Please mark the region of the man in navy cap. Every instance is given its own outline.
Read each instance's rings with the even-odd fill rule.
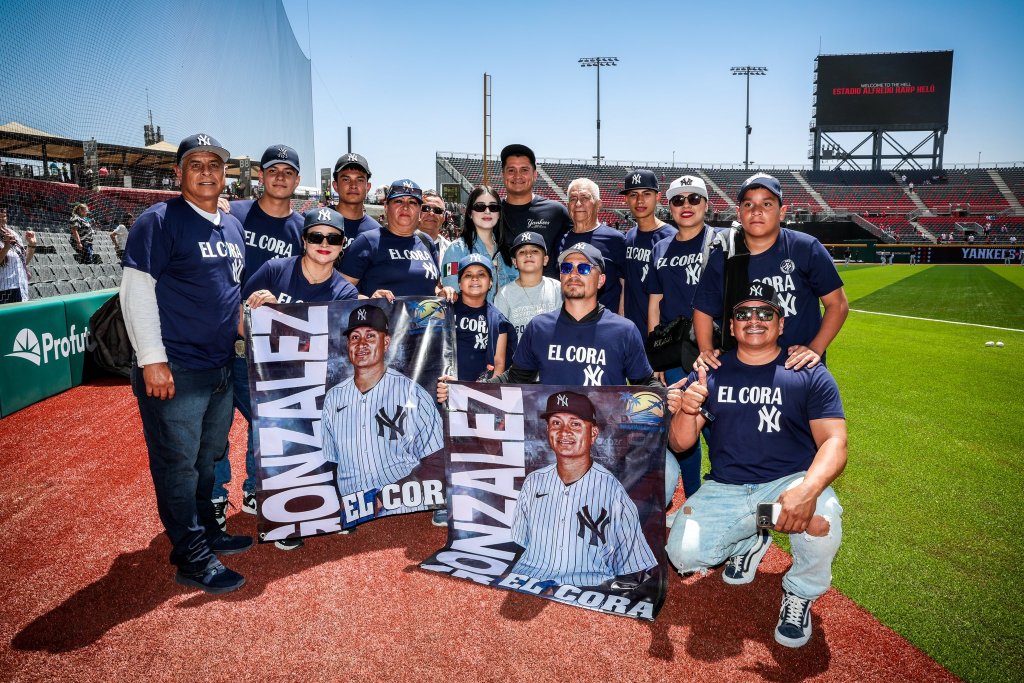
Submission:
[[[742,237],[750,256],[745,277],[739,278],[739,287],[752,280],[772,285],[778,293],[786,326],[779,342],[788,355],[786,368],[812,367],[823,360],[828,346],[838,334],[848,314],[849,307],[842,281],[828,252],[815,237],[781,227],[786,212],[779,180],[760,172],[746,179],[738,191],[738,215],[742,228]],[[722,317],[723,309],[735,303],[735,295],[727,291],[726,282],[727,259],[723,251],[717,250],[711,253],[693,298],[694,315],[693,319],[700,355],[697,362],[712,368],[718,367],[722,341],[713,339],[713,320]],[[819,311],[819,300],[825,312]]]
[[[284,144],[275,144],[268,147],[262,155],[257,173],[264,191],[258,200],[236,200],[229,203],[229,212],[243,224],[245,238],[245,268],[242,285],[268,260],[300,254],[302,247],[301,236],[303,217],[291,209],[291,200],[300,180],[300,162],[296,150]],[[234,405],[250,425],[252,418],[249,402],[249,381],[243,339],[239,338],[235,342],[234,377]],[[218,522],[222,529],[226,529],[226,511],[228,504],[228,492],[226,487],[232,476],[228,454],[229,444],[225,443],[224,456],[216,463],[213,502]],[[254,453],[250,428],[245,457],[246,477],[243,483],[242,511],[256,515],[256,482]]]
[[[621,195],[625,196],[628,207],[636,222],[635,226],[628,231],[625,238],[626,246],[623,297],[623,316],[637,324],[642,336],[645,340],[648,332],[648,303],[647,279],[650,274],[651,253],[655,244],[661,240],[675,235],[677,230],[660,219],[656,214],[660,197],[660,187],[657,175],[649,169],[637,169],[625,176]]]
[[[230,592],[244,585],[244,577],[222,565],[217,556],[243,552],[253,545],[251,537],[226,535],[218,526],[211,500],[214,478],[214,461],[222,455],[232,420],[232,369],[245,255],[243,227],[235,217],[218,210],[217,201],[224,188],[228,151],[207,133],[186,137],[178,147],[175,170],[181,189],[181,196],[153,205],[138,218],[126,241],[120,297],[127,330],[136,356],[131,382],[139,407],[160,518],[172,545],[170,560],[177,567],[176,582],[212,593]]]
[[[372,175],[366,158],[361,154],[350,152],[340,156],[335,164],[333,186],[339,197],[336,209],[345,219],[346,248],[361,233],[380,228],[380,223],[365,213],[365,199],[372,186],[369,181]]]

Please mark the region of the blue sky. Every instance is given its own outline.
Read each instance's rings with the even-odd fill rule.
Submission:
[[[729,67],[749,64],[769,67],[769,72],[751,81],[751,159],[762,164],[807,164],[814,56],[839,53],[954,50],[950,122],[945,151],[946,164],[998,162],[1024,161],[1024,139],[1018,126],[1024,106],[1024,90],[1019,83],[1019,37],[1024,27],[1024,2],[781,2],[751,7],[735,3],[625,2],[556,3],[525,0],[511,3],[440,2],[392,4],[282,0],[301,48],[312,56],[316,166],[330,166],[346,147],[345,126],[353,126],[353,149],[368,156],[376,185],[407,176],[424,185],[434,185],[434,151],[480,152],[482,148],[482,73],[493,76],[493,152],[512,141],[528,143],[542,157],[585,158],[595,154],[595,70],[578,67],[580,56],[616,56],[619,66],[601,70],[602,155],[611,160],[653,160],[704,163],[743,163],[745,79],[729,75]]]

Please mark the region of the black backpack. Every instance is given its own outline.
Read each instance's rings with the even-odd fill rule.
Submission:
[[[126,378],[130,378],[133,359],[133,351],[126,328],[120,304],[119,294],[115,294],[90,317],[90,338],[88,350],[95,365],[102,370]]]

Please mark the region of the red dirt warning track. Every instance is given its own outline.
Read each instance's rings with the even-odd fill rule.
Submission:
[[[667,603],[654,624],[607,616],[426,573],[416,564],[444,545],[444,530],[430,526],[427,513],[386,519],[366,525],[354,535],[309,539],[304,548],[286,553],[266,544],[225,562],[249,579],[241,591],[217,598],[176,585],[167,559],[170,547],[158,519],[136,405],[125,384],[82,386],[0,420],[0,637],[0,680],[31,681],[188,680],[589,681],[944,681],[956,678],[833,589],[814,605],[814,639],[796,652],[777,645],[772,637],[788,556],[773,546],[752,585],[727,587],[717,571],[704,578],[671,576]],[[243,473],[244,431],[239,417],[232,432],[232,469]],[[234,533],[255,534],[255,517],[232,509],[228,528]],[[232,500],[238,505],[240,478],[232,483]]]

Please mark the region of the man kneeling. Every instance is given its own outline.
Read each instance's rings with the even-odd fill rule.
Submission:
[[[786,647],[802,647],[811,637],[810,606],[831,584],[831,564],[840,544],[842,508],[831,486],[847,462],[847,431],[837,384],[823,364],[796,370],[785,368],[786,354],[777,342],[784,325],[778,294],[770,285],[754,281],[748,288],[746,298],[733,308],[730,323],[739,348],[722,356],[720,368],[690,374],[685,391],[674,387],[669,394],[669,409],[674,413],[670,429],[670,445],[681,452],[694,444],[706,423],[711,425],[709,452],[711,470],[704,485],[687,500],[668,539],[668,558],[681,573],[703,570],[725,563],[723,579],[728,584],[748,584],[773,540],[767,528],[758,528],[757,505],[779,503],[774,530],[790,534],[793,563],[783,580],[783,599],[774,639]]]

